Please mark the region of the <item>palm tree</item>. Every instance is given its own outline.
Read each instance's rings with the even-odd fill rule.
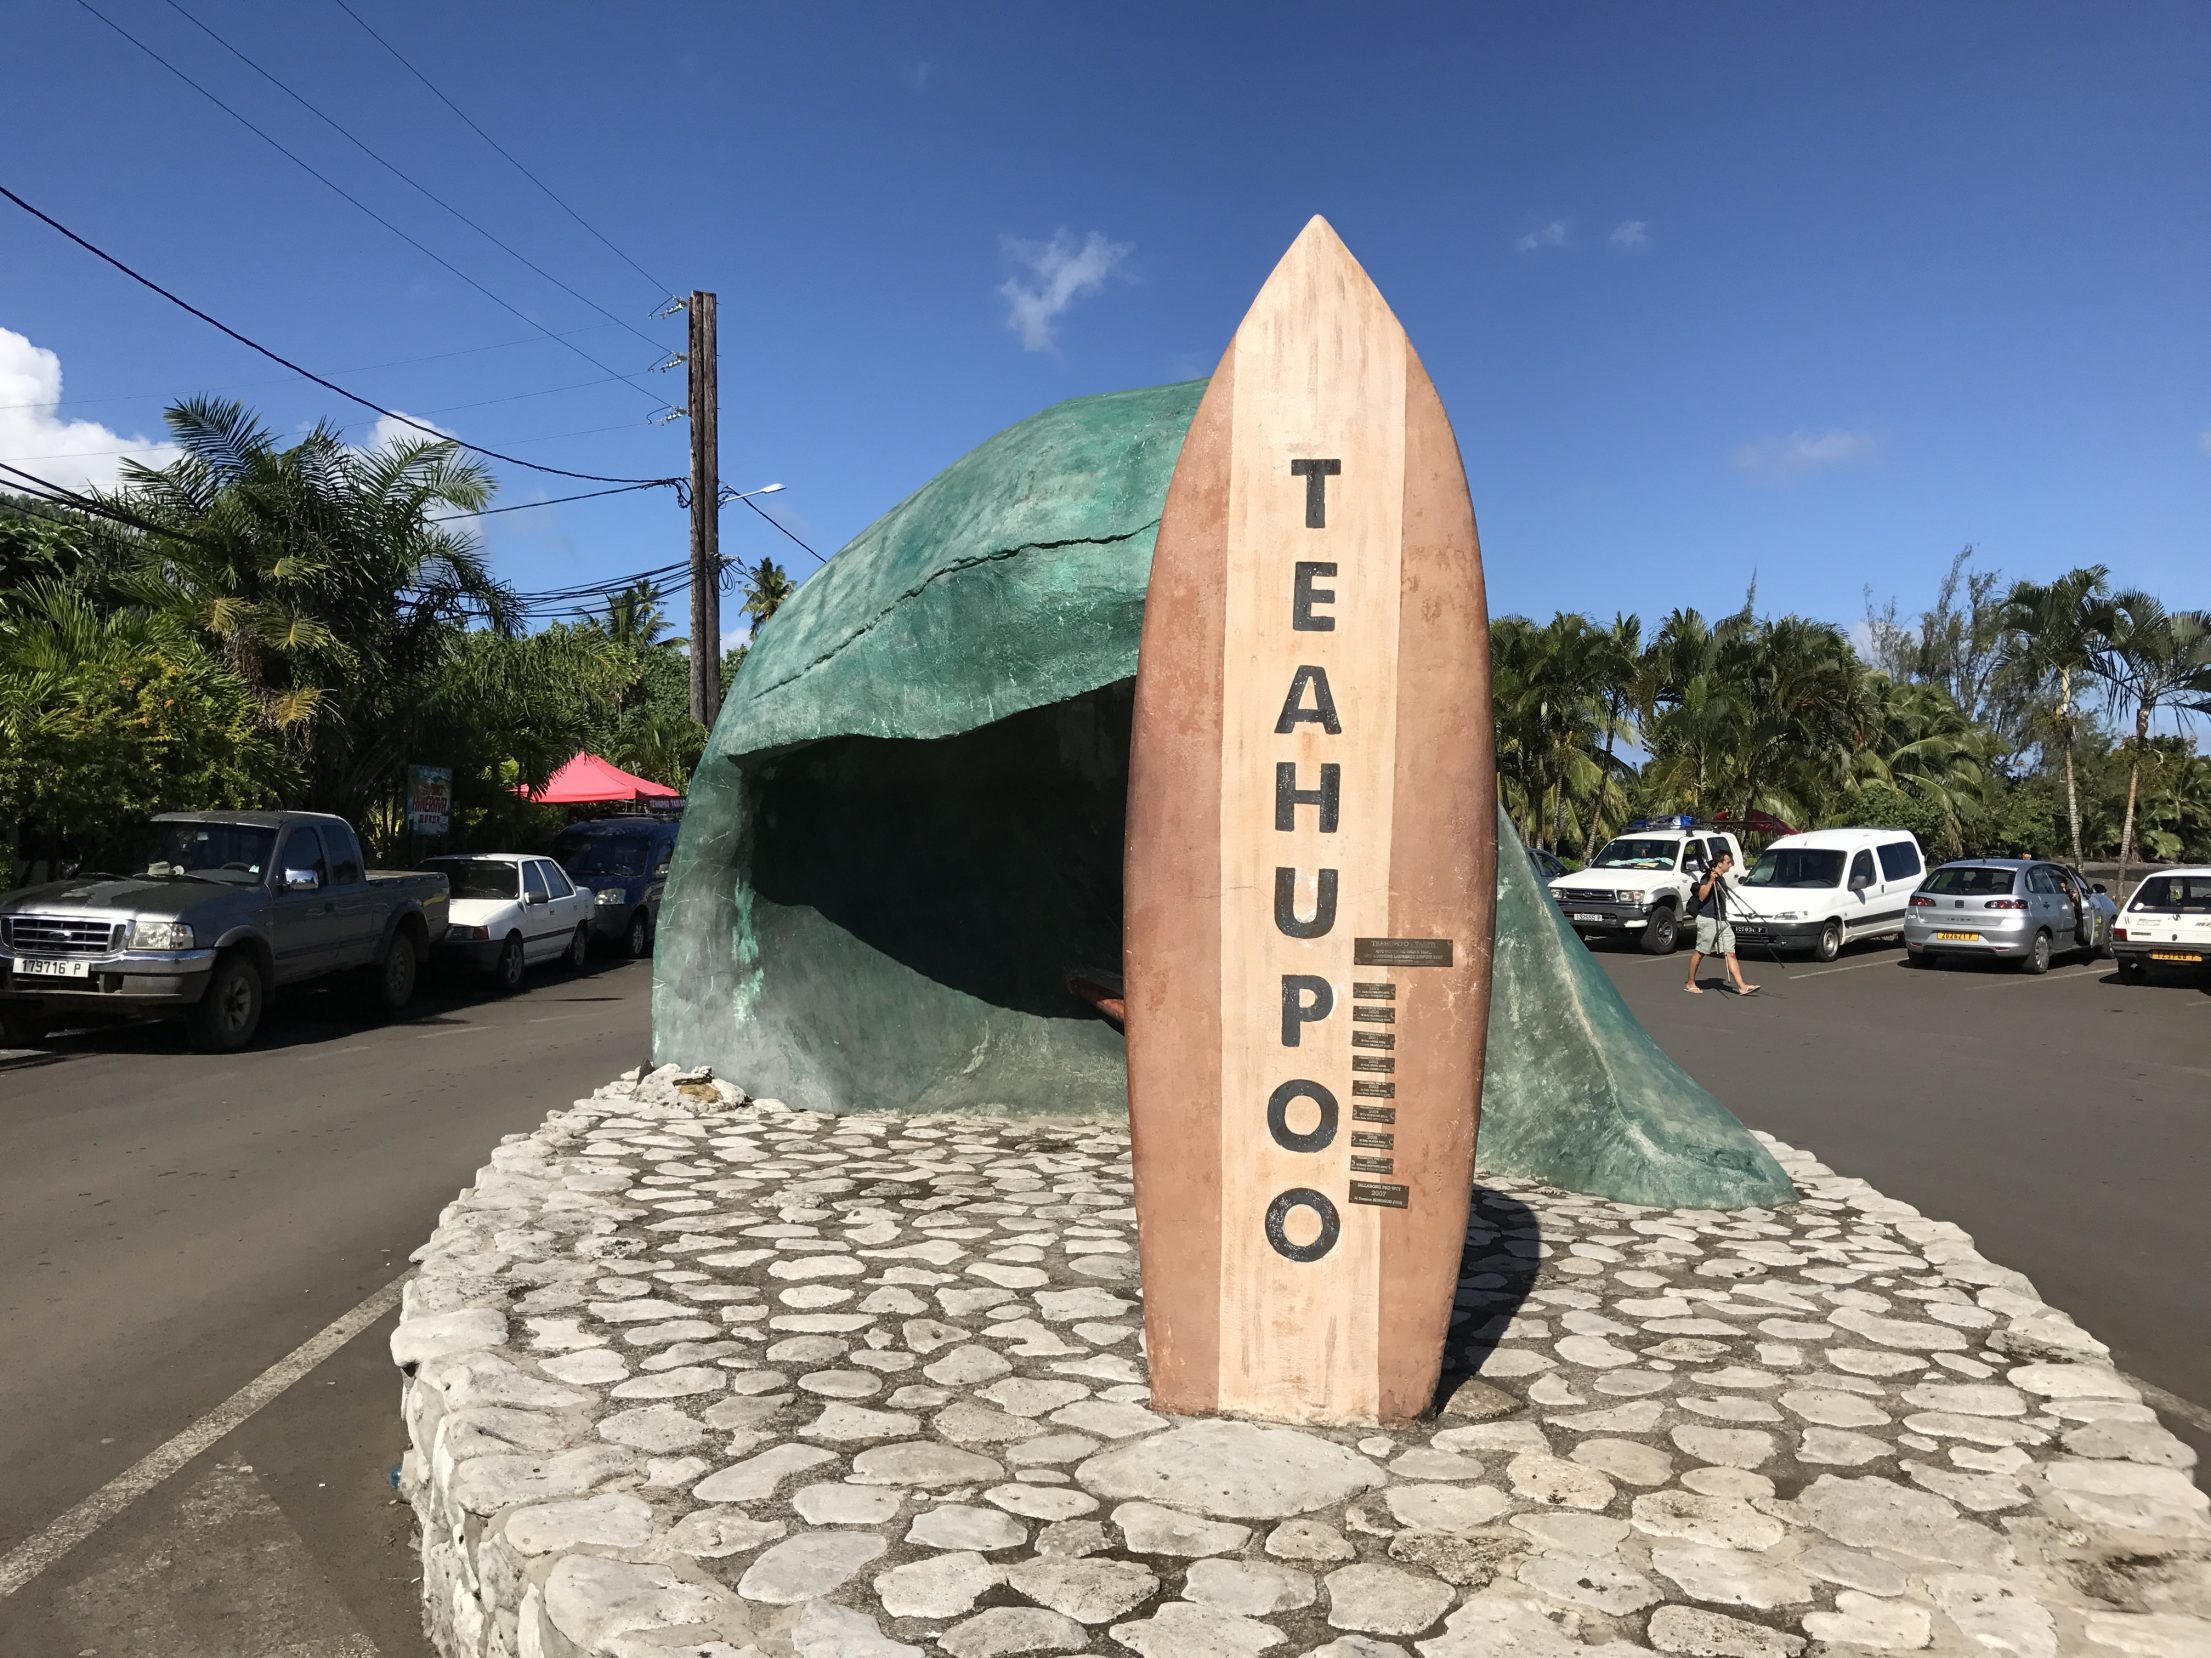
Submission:
[[[669,620],[660,607],[665,592],[655,581],[643,577],[629,587],[607,598],[605,611],[589,619],[614,644],[643,650],[656,649],[680,650],[688,646],[685,638],[668,636]]]
[[[118,504],[157,527],[135,543],[136,568],[118,587],[150,609],[181,617],[210,637],[250,689],[267,727],[284,733],[309,767],[312,802],[359,816],[407,761],[427,707],[431,679],[459,633],[478,619],[505,633],[518,621],[510,591],[492,577],[479,545],[432,510],[473,514],[492,498],[490,474],[447,441],[396,440],[374,450],[355,449],[326,424],[286,449],[239,403],[197,398],[170,408],[164,417],[181,457],[159,470],[126,461]]]
[[[1619,785],[1615,745],[1620,737],[1636,738],[1636,717],[1645,713],[1642,626],[1639,615],[1616,613],[1612,625],[1596,635],[1591,644],[1590,667],[1602,713],[1604,740],[1597,799],[1589,815],[1582,858],[1584,864],[1593,856],[1609,810],[1617,796],[1624,818],[1625,792]]]
[[[751,567],[742,569],[741,578],[745,596],[741,611],[752,619],[752,631],[756,635],[760,629],[795,591],[795,584],[790,581],[788,573],[769,558],[764,557]]]
[[[1998,652],[1999,670],[2032,697],[2040,698],[2036,723],[2045,749],[2054,741],[2063,751],[2071,851],[2076,864],[2081,858],[2081,815],[2074,749],[2081,733],[2080,711],[2075,698],[2075,681],[2091,672],[2104,646],[2108,612],[2107,566],[2076,568],[2049,584],[2017,583],[2006,599],[2003,614],[2003,641]]]
[[[2134,720],[2127,797],[2119,850],[2120,878],[2123,883],[2133,857],[2137,802],[2153,716],[2162,707],[2174,709],[2184,723],[2192,712],[2211,711],[2211,611],[2169,612],[2157,598],[2138,589],[2115,594],[2106,610],[2104,639],[2089,668],[2104,684],[2113,712],[2130,708]]]

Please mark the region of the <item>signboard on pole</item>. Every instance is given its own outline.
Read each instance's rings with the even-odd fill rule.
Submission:
[[[409,833],[442,836],[449,832],[452,803],[452,773],[449,767],[410,765],[407,769],[407,797],[406,820]]]

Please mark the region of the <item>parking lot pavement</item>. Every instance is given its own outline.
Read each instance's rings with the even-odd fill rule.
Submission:
[[[144,1024],[64,1037],[51,1052],[0,1052],[0,1460],[0,1653],[229,1658],[421,1658],[412,1520],[389,1483],[401,1444],[388,1354],[389,1285],[502,1135],[533,1129],[551,1105],[583,1094],[641,1057],[648,1023],[649,963],[602,963],[577,976],[536,970],[523,994],[499,998],[482,981],[434,977],[407,1019],[388,1024],[353,1015],[339,993],[313,991],[277,1004],[254,1047],[233,1057],[190,1054],[176,1028]],[[105,1522],[71,1548],[72,1515]],[[131,1472],[149,1456],[171,1472],[157,1482]]]
[[[2211,1483],[2211,1110],[2211,989],[2177,980],[2121,985],[2110,964],[2061,959],[2045,977],[2025,977],[1992,964],[1915,971],[1892,945],[1850,949],[1834,963],[1743,957],[1744,973],[1761,991],[1748,999],[1718,993],[1722,970],[1708,960],[1701,973],[1708,995],[1684,995],[1685,956],[1668,960],[1599,948],[1605,970],[1658,1041],[1741,1119],[1970,1232],[1988,1257],[2026,1273],[2043,1294],[2111,1346],[2118,1366],[2172,1398],[2159,1404],[2169,1426],[2198,1449],[2198,1483]]]

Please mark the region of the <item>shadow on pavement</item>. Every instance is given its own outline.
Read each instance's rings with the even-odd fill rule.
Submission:
[[[402,1015],[386,1015],[369,1004],[368,994],[340,979],[274,992],[260,1028],[244,1053],[279,1051],[396,1027],[463,1028],[473,1022],[462,1016],[490,1004],[535,998],[561,1004],[624,1001],[622,993],[583,996],[551,994],[569,987],[596,986],[632,964],[629,960],[595,954],[579,972],[556,966],[533,967],[519,992],[502,993],[489,978],[436,960],[425,965],[414,1000]],[[0,1057],[0,1074],[61,1064],[91,1056],[174,1054],[219,1061],[239,1056],[192,1054],[181,1021],[141,1017],[104,1020],[56,1029],[42,1049]]]
[[[1446,1339],[1436,1403],[1439,1410],[1447,1408],[1454,1396],[1474,1385],[1495,1354],[1501,1337],[1535,1282],[1541,1241],[1537,1215],[1524,1204],[1502,1193],[1477,1185],[1474,1189],[1450,1331]],[[1462,1414],[1491,1415],[1500,1412],[1483,1409]]]

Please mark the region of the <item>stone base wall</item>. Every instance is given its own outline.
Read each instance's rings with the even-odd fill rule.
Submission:
[[[1413,1430],[1317,1429],[1167,1418],[1147,1408],[1125,1126],[806,1114],[668,1069],[612,1085],[501,1146],[419,1255],[392,1350],[405,1375],[403,1488],[421,1524],[425,1624],[441,1658],[1000,1658],[1045,1652],[1171,1658],[1280,1653],[1343,1658],[1620,1658],[1653,1651],[1716,1658],[1926,1652],[1974,1658],[2200,1658],[2211,1651],[2211,1525],[2191,1460],[2093,1339],[1961,1232],[1768,1141],[1804,1196],[1784,1210],[1655,1211],[1502,1180],[1478,1190],[1438,1416]]]

